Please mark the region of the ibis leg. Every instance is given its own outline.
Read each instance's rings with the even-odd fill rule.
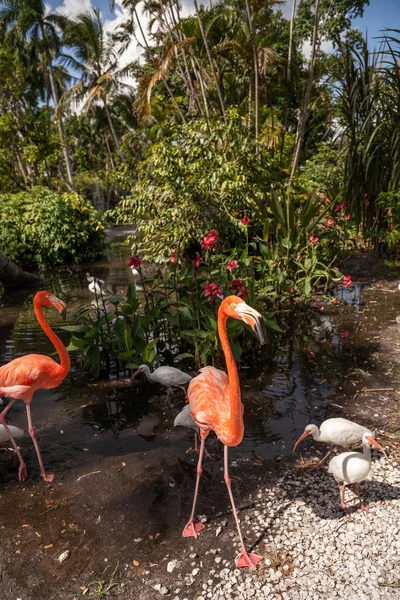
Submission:
[[[319,463],[313,466],[309,467],[309,470],[314,470],[320,468],[331,454],[332,454],[333,450],[333,445],[331,445],[327,453],[321,460]]]
[[[360,508],[363,512],[367,512],[371,513],[372,512],[368,507],[364,505],[363,499],[361,497],[359,489],[359,483],[356,483],[355,486],[355,491],[360,501]]]
[[[25,481],[27,474],[27,470],[26,465],[24,461],[17,445],[10,431],[6,421],[6,415],[7,413],[13,405],[16,399],[11,399],[6,408],[0,413],[0,422],[3,426],[18,457],[20,463],[19,468],[18,475],[19,481]]]

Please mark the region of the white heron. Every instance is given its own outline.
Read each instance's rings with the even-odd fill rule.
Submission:
[[[386,455],[385,451],[379,443],[375,440],[373,435],[367,432],[362,435],[363,453],[357,452],[344,452],[332,458],[329,463],[327,472],[331,473],[339,484],[341,502],[340,503],[340,508],[348,508],[344,498],[345,490],[346,486],[355,483],[355,491],[360,501],[360,510],[370,512],[364,504],[359,492],[359,483],[367,478],[371,468],[371,453],[370,446],[375,446]]]
[[[150,383],[158,383],[167,387],[167,392],[166,401],[168,401],[172,387],[180,387],[186,395],[186,390],[183,386],[192,380],[191,376],[174,367],[168,366],[162,366],[151,372],[147,365],[143,364],[137,370],[131,377],[131,381],[139,374],[143,372]]]
[[[105,283],[102,279],[92,276],[88,273],[87,274],[86,272],[85,277],[89,284],[88,288],[90,292],[95,294],[98,296],[104,296],[105,294],[110,295],[110,293],[105,287]]]
[[[307,425],[303,433],[296,442],[293,449],[293,453],[298,445],[306,436],[311,435],[315,441],[325,442],[330,444],[330,448],[328,452],[317,465],[313,466],[312,469],[319,468],[333,451],[333,445],[347,447],[354,443],[361,441],[365,433],[371,436],[375,435],[370,430],[363,426],[344,418],[331,418],[324,421],[320,426],[319,431],[317,426],[313,424]]]

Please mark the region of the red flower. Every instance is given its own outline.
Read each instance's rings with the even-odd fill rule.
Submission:
[[[292,295],[295,291],[295,288],[293,286],[289,286],[289,291]]]
[[[328,232],[331,228],[331,227],[335,225],[335,220],[333,219],[328,219],[328,221],[326,223],[326,229]]]
[[[330,204],[330,200],[327,197],[325,193],[321,193],[320,196],[320,197],[324,202],[326,205]]]
[[[315,308],[320,311],[323,311],[324,310],[324,306],[320,304],[315,304]]]
[[[344,276],[342,280],[343,285],[347,288],[351,286],[353,282],[352,281],[352,276],[350,275],[346,275],[348,276]]]
[[[310,246],[315,246],[318,242],[318,240],[319,238],[313,235],[311,235],[309,239],[310,241]]]
[[[348,337],[349,336],[349,332],[346,330],[342,330],[344,331],[341,331],[339,335],[340,335],[340,338],[344,339]]]
[[[211,301],[217,296],[223,296],[223,293],[221,289],[214,283],[209,283],[211,284],[206,284],[204,288],[204,296],[210,301]]]
[[[342,204],[342,208],[345,209],[348,207],[348,202],[346,201],[345,200]]]
[[[227,268],[231,273],[235,268],[236,270],[237,264],[238,266],[238,261],[235,259],[234,259],[230,261],[227,266]]]
[[[333,298],[332,301],[332,303],[336,305],[339,304],[339,300],[337,298]]]
[[[351,216],[349,215],[345,215],[344,217],[345,221],[349,221],[351,218]]]
[[[177,261],[177,256],[175,251],[174,250],[171,254],[170,258],[170,262],[173,264],[175,264]]]
[[[241,223],[247,226],[249,226],[251,223],[252,222],[250,218],[246,215],[243,215],[245,216],[241,219]]]
[[[311,346],[308,346],[305,350],[306,354],[309,359],[314,359],[315,357],[315,353],[311,351]]]
[[[203,238],[202,245],[201,243],[202,247],[203,248],[207,250],[211,250],[219,238],[216,230],[210,230],[208,234]]]
[[[234,280],[231,282],[230,289],[234,291],[235,291],[236,295],[240,297],[241,298],[245,297],[249,295],[249,293],[245,287],[243,280]]]
[[[340,212],[342,210],[343,206],[342,204],[338,204],[337,206],[336,204],[335,211],[336,212]]]
[[[197,252],[196,251],[194,260],[192,262],[195,269],[198,269],[199,266],[203,259],[202,259],[201,255]]]
[[[129,266],[131,267],[138,268],[142,263],[141,258],[140,260],[139,256],[130,256],[129,259]]]

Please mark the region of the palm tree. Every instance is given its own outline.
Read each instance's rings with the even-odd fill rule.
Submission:
[[[72,101],[76,104],[83,102],[83,110],[87,112],[95,101],[100,100],[103,105],[112,137],[119,156],[122,162],[126,162],[114,125],[108,102],[123,88],[130,90],[130,86],[121,83],[121,73],[118,68],[118,58],[104,31],[99,9],[92,9],[91,11],[80,14],[72,21],[67,22],[63,29],[64,35],[64,44],[74,50],[74,56],[67,56],[66,60],[73,68],[81,74],[80,80],[62,96],[61,104]]]
[[[48,13],[43,0],[3,0],[0,12],[0,25],[11,30],[14,38],[18,41],[29,40],[32,48],[36,51],[37,55],[43,59],[47,72],[54,105],[58,105],[59,98],[54,71],[54,57],[59,55],[61,41],[58,28],[59,24],[59,15]],[[67,174],[67,183],[74,190],[71,161],[64,130],[64,124],[60,114],[57,120],[57,124],[63,152]]]

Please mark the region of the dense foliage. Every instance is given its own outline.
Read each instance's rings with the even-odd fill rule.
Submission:
[[[25,268],[33,266],[43,268],[66,262],[79,261],[92,258],[104,248],[103,237],[103,228],[97,212],[89,201],[73,193],[58,194],[46,188],[35,187],[28,192],[0,195],[1,214],[0,229],[0,251],[4,252],[9,258]]]

